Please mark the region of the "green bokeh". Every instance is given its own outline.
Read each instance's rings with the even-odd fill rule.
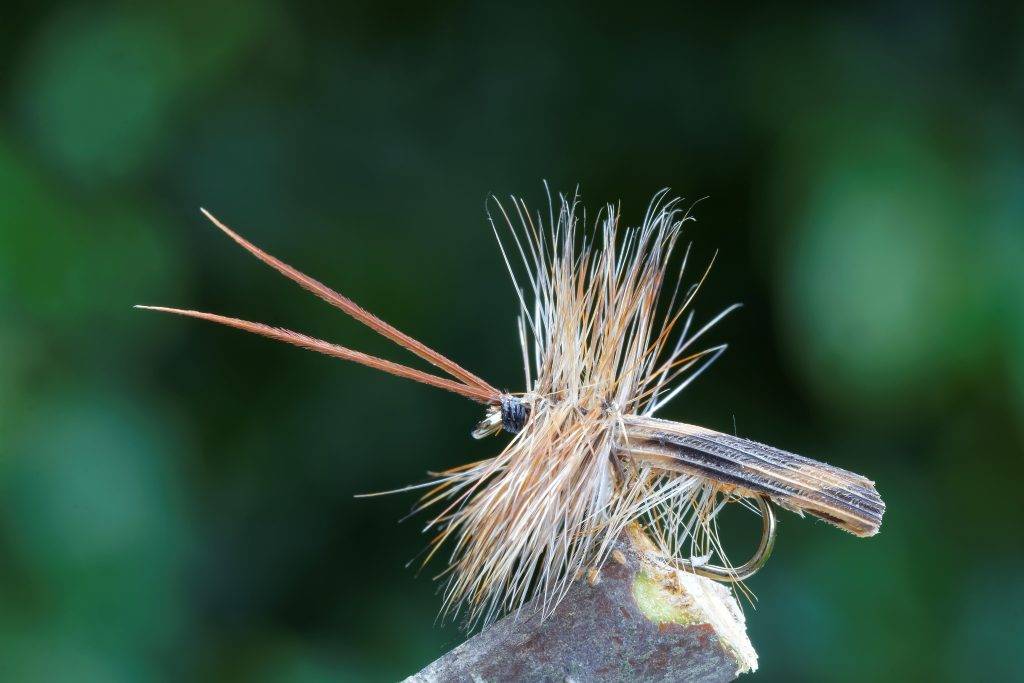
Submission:
[[[665,185],[700,202],[691,231],[697,262],[721,251],[696,307],[703,317],[738,299],[747,304],[712,335],[731,344],[728,354],[663,413],[806,453],[874,477],[889,507],[880,535],[864,541],[786,514],[773,560],[750,584],[759,600],[746,614],[765,680],[1024,680],[1024,540],[1018,524],[1024,512],[1024,256],[1024,15],[1017,6],[906,4],[847,12],[822,6],[623,9],[621,5],[507,7],[460,3],[297,6],[268,2],[184,2],[163,8],[128,3],[10,4],[0,12],[0,552],[0,679],[32,681],[241,680],[267,681],[392,680],[409,674],[462,640],[458,628],[437,623],[436,563],[418,575],[405,566],[425,545],[418,518],[397,524],[414,502],[412,494],[358,501],[353,495],[421,481],[427,472],[486,457],[498,444],[468,439],[478,408],[456,397],[210,326],[134,311],[136,302],[186,306],[281,324],[407,363],[407,356],[260,266],[205,223],[197,209],[204,205],[266,247],[504,388],[521,386],[512,291],[484,217],[488,193],[517,194],[542,207],[544,178],[559,190],[580,185],[589,208],[621,199],[626,221],[638,221],[652,193]]]

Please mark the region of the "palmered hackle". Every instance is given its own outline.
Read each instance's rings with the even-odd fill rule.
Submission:
[[[521,398],[530,409],[527,424],[495,458],[444,473],[420,504],[437,510],[426,529],[436,531],[433,552],[452,539],[444,606],[446,614],[464,610],[469,624],[490,621],[537,596],[544,611],[554,608],[576,575],[602,564],[614,541],[629,522],[642,521],[658,548],[669,556],[722,554],[715,533],[714,517],[722,502],[717,488],[706,479],[649,467],[621,457],[624,415],[648,415],[671,399],[724,350],[724,346],[694,352],[693,345],[728,309],[699,330],[692,329],[692,314],[684,314],[698,286],[681,289],[686,253],[673,260],[684,224],[691,219],[680,203],[659,192],[638,228],[623,227],[617,207],[607,205],[591,231],[585,227],[576,198],[561,198],[557,214],[531,215],[524,203],[513,198],[511,212],[497,202],[493,224],[520,303],[519,325],[527,387]]]

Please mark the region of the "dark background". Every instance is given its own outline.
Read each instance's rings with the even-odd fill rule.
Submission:
[[[761,661],[760,680],[1003,680],[1024,678],[1024,543],[1021,536],[1024,415],[1024,16],[1019,5],[885,3],[872,9],[757,3],[729,6],[390,4],[296,6],[204,0],[158,10],[130,3],[6,4],[0,22],[0,663],[8,680],[392,680],[409,674],[462,640],[457,627],[437,625],[436,563],[418,577],[402,566],[425,545],[418,519],[398,524],[414,495],[355,501],[352,495],[422,481],[426,472],[485,457],[501,445],[467,438],[480,408],[457,397],[228,330],[132,310],[135,302],[195,307],[299,329],[404,363],[410,357],[266,269],[214,230],[197,212],[204,205],[268,250],[321,279],[501,387],[521,389],[513,294],[483,215],[488,193],[523,195],[535,208],[544,207],[543,179],[566,191],[579,184],[589,209],[621,199],[626,222],[638,222],[652,193],[665,185],[699,204],[689,230],[701,268],[717,248],[721,254],[696,309],[705,318],[735,300],[747,304],[711,336],[732,346],[718,364],[662,413],[802,452],[873,477],[889,507],[880,535],[866,541],[785,513],[773,562],[749,583],[760,599],[746,614]]]

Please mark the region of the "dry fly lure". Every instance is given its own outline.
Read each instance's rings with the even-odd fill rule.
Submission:
[[[478,440],[505,431],[513,436],[497,456],[435,474],[433,481],[403,489],[428,488],[415,510],[436,510],[425,529],[434,532],[427,559],[452,540],[442,612],[451,615],[465,609],[469,624],[488,623],[537,596],[545,612],[556,606],[575,577],[602,565],[625,527],[635,522],[649,537],[667,565],[727,582],[740,582],[763,566],[776,535],[772,504],[801,515],[808,513],[862,538],[878,532],[885,507],[871,480],[857,474],[740,437],[655,417],[655,413],[681,392],[725,350],[725,344],[695,351],[693,347],[734,305],[697,329],[689,306],[708,273],[684,290],[682,286],[689,246],[684,250],[678,274],[668,266],[690,213],[665,190],[655,195],[639,227],[622,227],[618,207],[605,206],[589,231],[577,196],[561,196],[557,208],[549,198],[547,216],[531,213],[523,201],[512,197],[510,213],[495,199],[497,222],[488,215],[519,302],[518,328],[526,378],[523,393],[505,392],[375,316],[341,294],[259,249],[204,210],[208,219],[251,254],[291,280],[439,369],[445,376],[425,372],[281,328],[204,312],[158,307],[142,307],[220,323],[453,392],[487,406],[486,415],[472,433]],[[727,502],[740,502],[762,516],[762,538],[754,557],[739,567],[730,564],[718,539],[716,516]]]

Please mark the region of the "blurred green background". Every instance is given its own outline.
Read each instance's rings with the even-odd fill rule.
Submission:
[[[5,3],[0,24],[0,666],[5,681],[272,680],[393,680],[412,673],[463,639],[457,628],[436,623],[437,583],[403,566],[425,546],[418,519],[399,524],[413,494],[358,501],[352,495],[422,481],[426,472],[485,457],[501,444],[467,438],[481,410],[458,397],[211,325],[131,310],[136,302],[194,307],[287,326],[404,362],[410,357],[261,266],[212,228],[197,212],[204,205],[268,250],[321,279],[501,387],[521,388],[513,294],[483,215],[487,194],[518,194],[543,207],[542,178],[561,190],[580,184],[588,207],[621,199],[627,220],[638,222],[652,193],[665,185],[700,203],[689,231],[700,264],[721,249],[696,311],[705,318],[737,299],[747,304],[712,335],[732,346],[715,367],[662,413],[802,452],[873,477],[889,506],[880,536],[864,541],[786,513],[774,559],[750,584],[760,601],[746,612],[764,680],[1024,680],[1024,502],[1024,12],[1019,4],[891,3],[855,11],[817,6],[547,6],[246,3],[203,0],[160,9],[132,3]]]

